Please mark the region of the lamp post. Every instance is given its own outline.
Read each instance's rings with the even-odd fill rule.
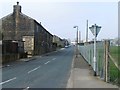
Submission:
[[[74,26],[73,28],[77,28],[76,39],[76,46],[78,43],[78,26]]]
[[[96,53],[96,39],[99,32],[101,28],[101,26],[97,26],[96,24],[94,25],[93,25],[90,27],[89,28],[93,34],[94,36],[94,52],[93,63],[94,75],[95,76],[96,76],[97,66]]]
[[[73,28],[77,28],[76,39],[76,58],[78,55],[78,26],[74,26]]]

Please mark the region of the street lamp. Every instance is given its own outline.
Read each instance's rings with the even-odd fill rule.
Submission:
[[[97,26],[96,24],[94,25],[93,25],[90,27],[89,28],[93,34],[94,36],[94,52],[93,63],[94,75],[95,77],[96,75],[97,67],[96,54],[96,39],[99,32],[101,28],[101,26]]]
[[[74,26],[73,28],[77,28],[77,32],[76,37],[77,41],[76,39],[76,58],[78,55],[78,26]]]
[[[78,26],[74,26],[73,28],[77,28],[76,40],[76,46],[78,43]]]

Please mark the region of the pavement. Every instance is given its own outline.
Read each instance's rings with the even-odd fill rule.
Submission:
[[[98,77],[96,76],[94,76],[92,68],[88,64],[82,56],[82,55],[79,54],[79,55],[76,56],[78,57],[74,56],[72,64],[72,68],[70,77],[68,81],[67,88],[92,88],[92,89],[89,90],[93,90],[93,88],[95,89],[96,90],[95,88],[105,88],[108,90],[118,90],[118,87],[115,85],[111,85],[113,84],[107,83],[105,82]],[[109,89],[107,89],[108,87]]]

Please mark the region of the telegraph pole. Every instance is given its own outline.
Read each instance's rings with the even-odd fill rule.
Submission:
[[[88,21],[87,19],[86,31],[86,42],[88,42]]]
[[[79,31],[78,37],[79,35],[78,39],[79,37],[78,43],[82,42],[81,41],[81,32]]]

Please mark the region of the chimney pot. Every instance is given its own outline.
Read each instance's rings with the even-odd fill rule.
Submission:
[[[17,5],[19,5],[19,2],[17,2]]]

